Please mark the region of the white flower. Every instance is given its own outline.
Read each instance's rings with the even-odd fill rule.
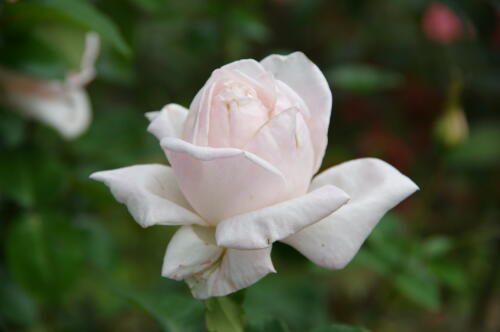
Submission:
[[[4,68],[0,68],[0,84],[3,94],[0,99],[7,104],[26,115],[56,129],[64,138],[71,139],[77,137],[85,131],[91,122],[91,108],[87,94],[83,87],[95,77],[94,65],[99,49],[99,36],[95,33],[87,33],[86,38],[85,50],[82,56],[80,72],[68,74],[65,81],[41,79],[13,72]]]
[[[300,52],[286,56],[271,55],[259,63],[253,60],[236,61],[215,71],[194,99],[189,110],[175,104],[169,104],[160,111],[146,114],[151,122],[148,130],[157,137],[171,165],[140,165],[91,174],[91,178],[106,183],[117,200],[125,204],[137,222],[145,227],[153,225],[182,225],[169,243],[165,256],[162,274],[166,277],[187,282],[194,296],[200,298],[225,295],[250,285],[274,270],[270,256],[272,243],[278,240],[291,245],[317,264],[332,269],[342,268],[351,260],[375,225],[386,212],[418,188],[411,180],[383,161],[371,158],[354,160],[331,168],[312,178],[320,166],[326,148],[332,98],[327,82],[318,68]]]

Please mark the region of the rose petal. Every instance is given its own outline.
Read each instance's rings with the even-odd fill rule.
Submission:
[[[256,79],[262,75],[266,74],[266,71],[262,65],[262,64],[253,59],[241,59],[225,65],[219,69],[234,70],[240,71],[251,78]]]
[[[139,165],[112,170],[93,173],[90,178],[104,183],[110,188],[113,195],[119,202],[127,205],[129,211],[137,222],[142,226],[147,227],[154,225],[185,225],[194,224],[207,225],[204,221],[192,211],[189,205],[178,188],[172,169],[163,165],[152,164],[148,165]]]
[[[351,198],[348,203],[323,220],[310,226],[282,241],[292,246],[316,264],[333,269],[343,268],[354,256],[371,231],[386,212],[419,188],[412,181],[393,167],[382,160],[371,158],[365,158],[350,161],[331,168],[318,175],[313,181],[311,189],[330,184],[336,186],[346,192]]]
[[[271,71],[277,79],[282,81],[292,88],[306,103],[312,116],[305,121],[309,124],[312,139],[315,149],[315,171],[320,167],[327,144],[327,135],[331,112],[332,100],[332,95],[327,81],[317,66],[312,62],[301,52],[296,52],[287,56],[275,55],[271,55],[262,60],[261,63],[265,69]]]
[[[161,143],[172,166],[181,190],[194,209],[209,222],[214,225],[223,219],[271,205],[287,199],[288,190],[287,183],[280,171],[267,162],[251,153],[233,148],[213,148],[196,146],[175,138],[164,138]]]
[[[69,87],[74,88],[82,87],[87,84],[94,79],[96,73],[95,68],[95,63],[98,57],[100,46],[100,39],[98,34],[94,32],[88,32],[85,37],[85,48],[82,57],[80,67],[80,71],[76,73],[70,73],[67,77],[66,83]]]
[[[206,269],[216,262],[224,251],[224,248],[216,247],[214,236],[214,229],[212,228],[197,226],[183,226],[176,232],[170,241],[164,259],[162,271],[162,276],[177,280],[182,280]]]
[[[300,112],[296,108],[291,108],[276,115],[265,125],[257,132],[255,136],[243,149],[252,153],[267,161],[281,171],[287,179],[292,196],[296,197],[306,193],[313,173],[314,161],[314,152],[309,131]]]
[[[196,274],[186,280],[194,297],[200,299],[204,299],[215,296],[224,296],[254,284],[268,274],[276,272],[271,260],[271,248],[264,248],[266,249],[248,250],[227,249],[219,263],[218,267],[213,267],[206,270],[197,275]]]
[[[89,126],[91,119],[91,110],[89,101],[85,90],[81,88],[64,90],[61,85],[60,91],[56,93],[45,95],[36,91],[7,89],[5,93],[5,98],[6,102],[28,116],[37,120],[57,130],[65,139],[72,139],[83,133]],[[47,85],[54,86],[54,82],[47,81]],[[39,86],[42,81],[37,80]]]
[[[161,111],[157,112],[150,112],[145,114],[151,122],[147,130],[155,136],[160,140],[165,137],[174,137],[181,138],[183,130],[184,124],[188,115],[188,110],[185,108],[177,104],[168,104],[163,107]]]
[[[310,225],[315,223],[328,216],[348,201],[349,197],[346,193],[332,185],[326,185],[307,194],[301,197],[286,201],[263,209],[240,215],[227,219],[217,225],[216,234],[216,239],[218,246],[223,247],[239,249],[257,249],[269,247],[274,242],[285,238]]]
[[[209,79],[198,93],[197,93],[190,106],[190,110],[184,130],[183,137],[187,142],[202,146],[211,146],[210,138],[214,141],[213,136],[231,136],[227,131],[221,133],[213,130],[221,129],[213,127],[219,127],[223,125],[214,126],[213,108],[217,105],[217,96],[228,86],[225,84],[241,84],[249,88],[254,89],[257,95],[256,101],[261,102],[267,116],[267,110],[271,110],[274,106],[276,99],[276,90],[274,78],[271,73],[265,72],[257,62],[249,60],[240,60],[239,64],[232,63],[214,71]],[[256,64],[260,67],[253,72],[246,69],[249,65],[243,66],[244,71],[238,70],[242,63]],[[245,73],[251,72],[254,75],[260,75],[257,77],[251,77]],[[261,124],[258,124],[254,131],[258,129]]]
[[[165,256],[162,275],[169,278],[186,281],[190,287],[194,298],[204,299],[214,296],[224,296],[243,288],[247,287],[256,282],[269,273],[275,272],[270,256],[271,248],[252,250],[223,249],[213,245],[214,228],[184,226],[176,233],[169,243]]]

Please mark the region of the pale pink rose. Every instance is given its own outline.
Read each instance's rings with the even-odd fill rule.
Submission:
[[[426,10],[423,17],[422,24],[423,31],[430,40],[440,44],[449,44],[459,39],[462,34],[462,22],[450,8],[443,4],[438,2],[433,2]]]
[[[87,94],[84,88],[95,76],[94,64],[99,50],[99,36],[95,33],[87,33],[86,38],[85,49],[82,56],[80,72],[69,72],[64,81],[42,79],[21,74],[4,68],[0,68],[0,101],[8,105],[26,116],[39,121],[57,130],[64,138],[71,139],[81,135],[88,127],[91,120],[91,108]]]
[[[157,137],[171,165],[141,165],[94,173],[90,177],[108,185],[117,200],[125,204],[138,223],[145,227],[153,225],[182,225],[169,243],[165,256],[162,274],[166,277],[187,282],[194,296],[200,298],[225,295],[252,284],[271,272],[275,272],[270,255],[273,241],[281,241],[292,246],[316,263],[327,268],[340,269],[350,261],[373,228],[385,213],[418,188],[411,180],[383,161],[371,158],[354,160],[329,169],[312,178],[319,168],[325,151],[331,111],[332,97],[328,84],[321,72],[304,54],[298,52],[287,56],[272,55],[259,62],[252,60],[239,60],[216,70],[195,97],[189,110],[175,104],[166,105],[161,111],[146,114],[151,121],[148,130]]]

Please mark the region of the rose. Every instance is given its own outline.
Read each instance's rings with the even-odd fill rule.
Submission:
[[[328,84],[319,69],[300,52],[286,56],[271,55],[259,63],[253,60],[236,61],[215,71],[193,100],[189,111],[178,105],[169,104],[160,111],[146,114],[151,121],[148,130],[159,139],[171,166],[155,165],[141,165],[94,173],[91,177],[107,184],[117,200],[125,204],[138,223],[145,227],[153,225],[182,225],[169,243],[165,256],[162,274],[166,277],[186,281],[197,299],[225,295],[250,285],[274,270],[270,257],[272,242],[281,241],[292,246],[319,265],[335,269],[342,268],[350,261],[372,229],[386,212],[417,189],[414,183],[385,162],[375,159],[358,159],[331,168],[310,180],[321,164],[326,145],[332,98]]]
[[[0,100],[27,116],[33,118],[54,128],[65,138],[70,139],[77,137],[85,131],[90,124],[91,116],[90,104],[84,88],[95,76],[94,64],[99,50],[99,36],[94,33],[87,33],[86,38],[85,49],[82,56],[80,72],[68,73],[65,81],[51,80],[42,79],[18,73],[4,68],[0,68],[0,89],[1,95]]]
[[[422,19],[422,27],[424,32],[429,39],[439,44],[447,45],[459,39],[462,35],[462,23],[460,19],[449,7],[442,3],[438,2],[433,2],[427,8]]]

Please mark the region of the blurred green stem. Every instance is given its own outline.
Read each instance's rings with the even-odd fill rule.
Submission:
[[[244,316],[241,304],[228,296],[225,297],[216,297],[208,299],[204,301],[205,307],[205,319],[206,327],[209,332],[244,332]]]

